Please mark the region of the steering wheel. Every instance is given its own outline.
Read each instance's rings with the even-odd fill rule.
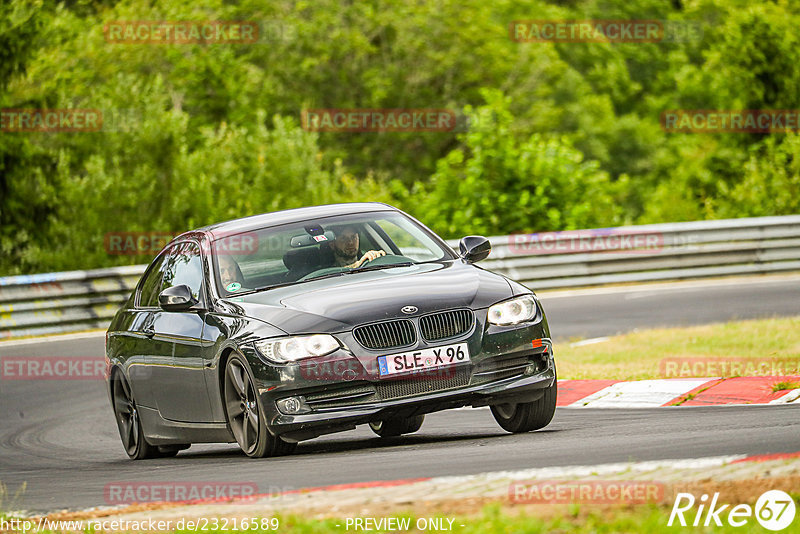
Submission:
[[[397,263],[412,262],[411,259],[401,255],[388,254],[380,256],[372,260],[367,260],[362,263],[361,267],[368,264],[371,266],[376,265],[387,265]]]

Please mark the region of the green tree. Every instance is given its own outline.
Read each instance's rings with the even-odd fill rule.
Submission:
[[[497,235],[519,232],[571,229],[612,225],[622,220],[612,195],[613,186],[597,162],[587,161],[565,136],[546,136],[539,134],[518,138],[510,132],[513,118],[508,109],[510,101],[499,92],[486,90],[483,94],[487,104],[474,110],[466,108],[474,127],[460,138],[464,146],[454,150],[441,160],[429,184],[419,184],[406,201],[414,206],[413,213],[447,236],[454,237],[470,233]]]

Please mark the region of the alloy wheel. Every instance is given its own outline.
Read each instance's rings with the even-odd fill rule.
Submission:
[[[233,434],[243,451],[251,455],[258,445],[259,433],[259,413],[255,390],[247,372],[239,360],[233,358],[228,361],[226,368],[224,392],[228,419]]]
[[[115,414],[118,424],[123,445],[128,455],[132,457],[136,455],[139,444],[139,418],[135,404],[129,386],[124,378],[121,377],[114,381],[113,397]]]

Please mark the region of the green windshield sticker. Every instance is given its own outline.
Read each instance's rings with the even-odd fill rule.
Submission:
[[[241,289],[241,284],[237,282],[233,282],[229,284],[228,284],[226,288],[227,291],[232,292],[239,291],[237,290]]]

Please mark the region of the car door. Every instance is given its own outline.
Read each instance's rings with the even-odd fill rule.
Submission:
[[[164,263],[168,254],[164,252],[154,260],[137,288],[131,320],[126,336],[131,355],[128,359],[127,374],[138,406],[154,409],[158,408],[158,391],[164,387],[160,382],[165,380],[171,360],[167,347],[162,346],[162,342],[154,337],[153,323],[154,314],[158,312],[158,295],[161,289]]]
[[[203,262],[200,246],[191,240],[172,245],[164,265],[161,291],[179,285],[187,285],[198,302],[194,309],[178,312],[160,309],[153,314],[153,338],[161,352],[169,357],[169,367],[159,369],[160,377],[153,383],[160,386],[157,396],[159,410],[165,419],[184,422],[212,422],[211,410],[204,370],[210,359],[206,357],[208,352],[202,340],[206,302]]]

